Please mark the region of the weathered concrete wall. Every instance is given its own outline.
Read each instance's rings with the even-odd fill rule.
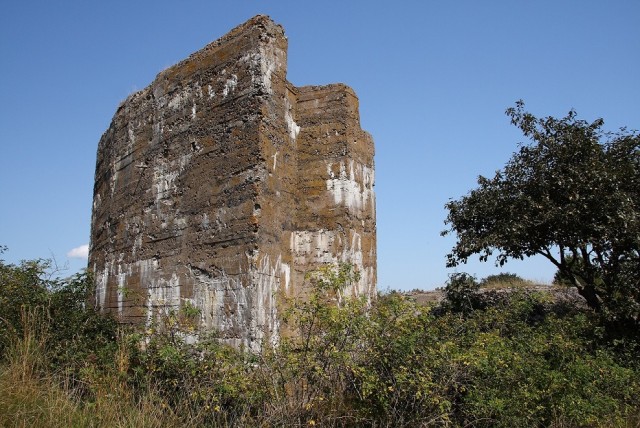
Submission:
[[[160,73],[150,86],[126,99],[119,107],[109,128],[100,140],[96,167],[89,266],[96,275],[95,302],[102,310],[116,312],[124,322],[153,324],[157,316],[190,302],[201,310],[201,328],[216,328],[229,343],[257,350],[263,340],[277,341],[283,297],[302,293],[304,273],[325,263],[350,262],[361,272],[361,280],[345,293],[372,297],[376,289],[376,252],[373,144],[371,137],[359,127],[358,101],[353,91],[344,85],[296,88],[286,80],[287,41],[282,28],[264,16],[257,16],[178,64]]]

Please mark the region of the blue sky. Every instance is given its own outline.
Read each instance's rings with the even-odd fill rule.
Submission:
[[[372,134],[376,143],[379,289],[433,288],[446,282],[445,256],[453,244],[453,237],[440,237],[445,215],[444,204],[474,188],[478,174],[489,175],[501,168],[523,139],[503,112],[521,98],[529,111],[539,116],[561,116],[574,107],[582,119],[604,118],[606,129],[640,128],[640,1],[396,1],[288,1],[246,0],[224,1],[23,1],[0,4],[0,244],[10,247],[1,257],[8,261],[53,257],[72,272],[85,266],[86,260],[68,256],[72,249],[88,244],[96,148],[119,103],[129,94],[148,85],[158,72],[182,59],[256,14],[267,14],[284,27],[289,40],[288,79],[296,86],[342,82],[354,88],[360,100],[362,126]],[[507,264],[503,269],[533,280],[550,282],[555,269],[545,260],[531,259]],[[472,262],[457,269],[482,277],[501,271],[491,263]]]

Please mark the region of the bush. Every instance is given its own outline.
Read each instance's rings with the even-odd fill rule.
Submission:
[[[480,282],[480,288],[507,288],[518,287],[524,285],[530,285],[531,283],[525,280],[516,274],[510,273],[500,273],[498,274],[490,275],[484,278]]]
[[[25,308],[34,308],[45,304],[48,296],[46,287],[47,283],[43,278],[45,271],[48,267],[47,263],[41,260],[23,262],[18,266],[6,264],[0,259],[0,359],[3,355],[12,338],[23,336],[23,313]]]
[[[444,297],[443,306],[447,309],[455,312],[468,313],[483,306],[482,298],[479,293],[480,286],[475,277],[466,273],[455,273],[450,275],[444,290]]]

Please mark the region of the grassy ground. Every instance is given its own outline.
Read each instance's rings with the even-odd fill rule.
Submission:
[[[637,332],[610,332],[599,316],[572,300],[562,300],[527,284],[513,287],[496,284],[479,290],[469,276],[459,276],[457,286],[443,290],[444,297],[425,302],[400,293],[384,293],[371,305],[360,299],[345,299],[339,307],[328,303],[335,284],[320,281],[306,301],[292,301],[282,314],[284,326],[294,335],[281,339],[277,347],[266,346],[260,354],[247,354],[226,346],[213,336],[203,336],[196,345],[183,342],[180,314],[169,314],[150,330],[126,330],[84,305],[89,278],[28,289],[24,287],[35,279],[30,265],[23,268],[8,267],[0,281],[0,355],[0,426],[13,427],[310,427],[412,427],[435,426],[460,427],[634,427],[640,422],[640,365],[637,358],[640,347]]]

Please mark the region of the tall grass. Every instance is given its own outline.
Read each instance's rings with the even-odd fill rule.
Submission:
[[[23,328],[20,336],[14,335],[5,351],[4,361],[0,365],[0,427],[41,427],[45,428],[90,427],[154,427],[181,426],[180,421],[165,403],[151,392],[144,394],[137,400],[133,398],[133,391],[118,380],[114,373],[94,377],[94,384],[90,386],[94,393],[90,401],[81,396],[82,389],[72,385],[64,372],[53,372],[49,369],[47,360],[48,324],[43,316],[45,311],[41,308],[23,309],[21,315]]]

